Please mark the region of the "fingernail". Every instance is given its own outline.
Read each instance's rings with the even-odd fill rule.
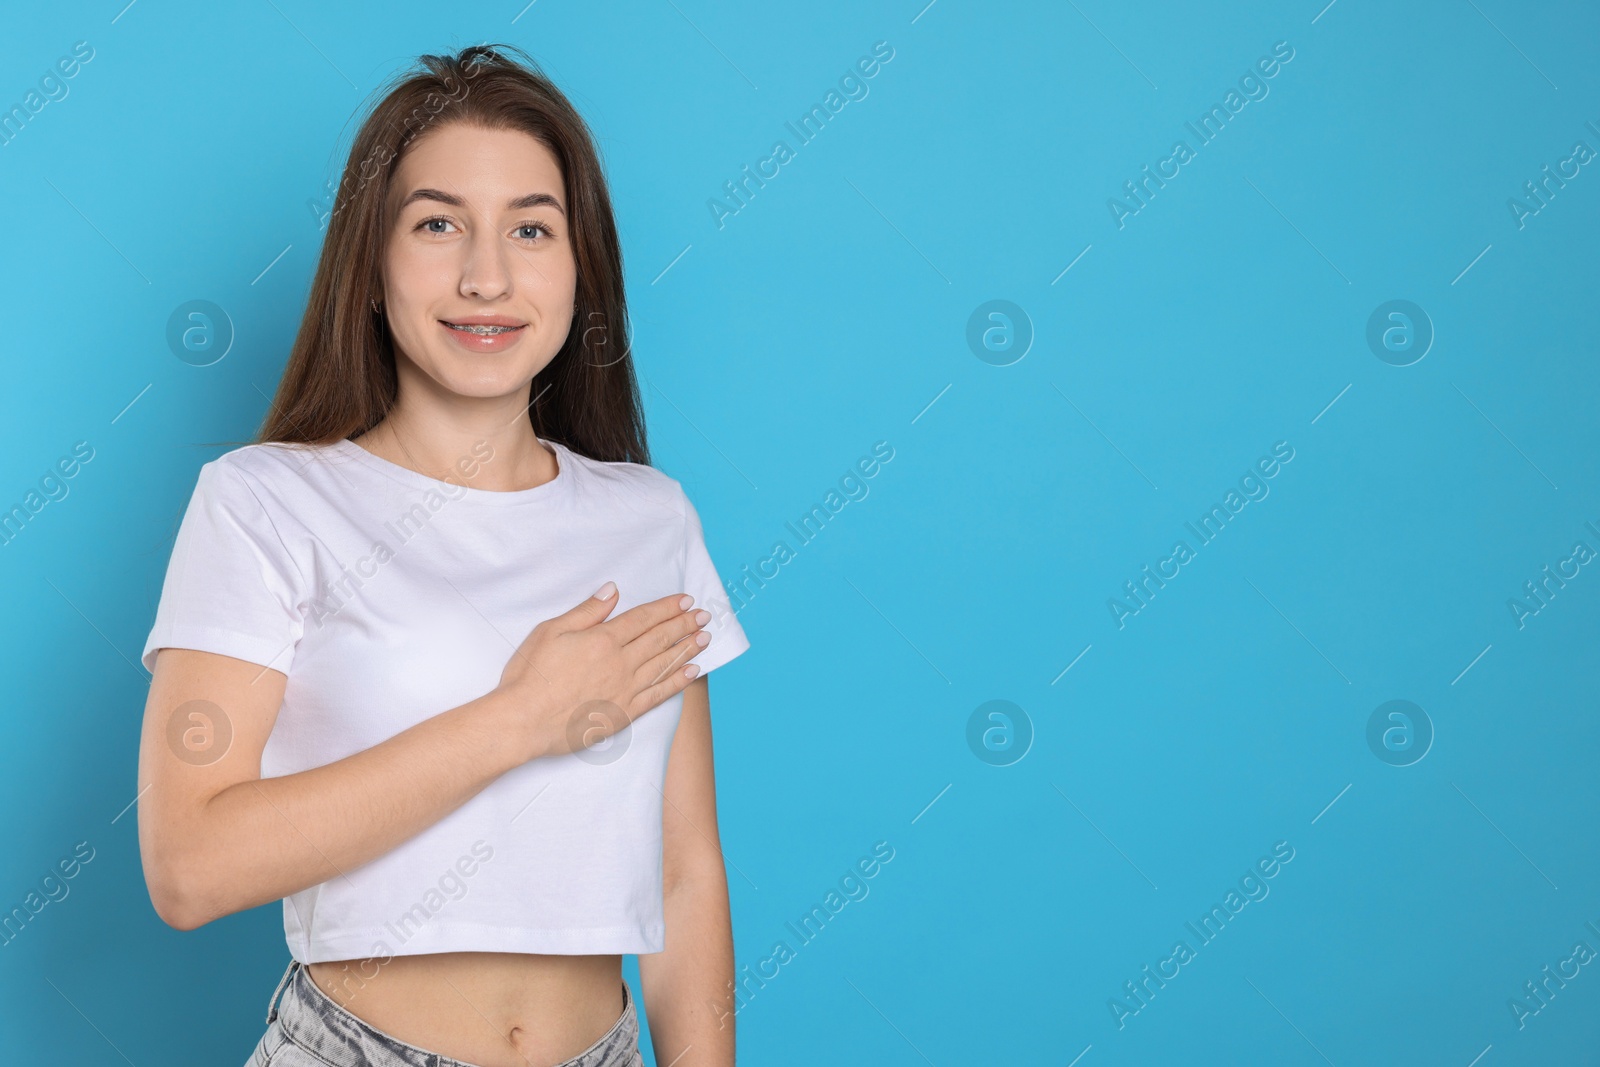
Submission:
[[[594,596],[595,599],[605,600],[610,598],[616,592],[616,587],[614,581],[607,581],[597,592]]]
[[[696,612],[694,617],[695,621],[698,626],[704,626],[711,618],[711,614],[703,609]]]
[[[687,594],[680,598],[679,603],[680,609],[685,611],[693,605],[694,601],[693,596]]]
[[[691,679],[697,676],[700,670],[699,666],[695,664],[691,664],[686,667],[685,671],[686,677],[691,678]]]
[[[711,635],[704,630],[697,632],[694,639],[697,645],[704,647],[711,641]]]

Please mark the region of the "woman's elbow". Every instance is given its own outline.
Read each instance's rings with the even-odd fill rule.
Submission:
[[[157,848],[148,844],[140,850],[147,890],[153,907],[159,918],[170,927],[184,931],[196,929],[215,918],[201,903],[206,894],[197,891],[194,871],[166,849]]]
[[[183,879],[169,874],[156,876],[147,870],[146,883],[151,902],[158,917],[169,926],[179,931],[190,931],[206,924],[211,919],[198,904],[197,895],[187,888]]]
[[[198,911],[189,906],[184,899],[165,894],[159,894],[152,891],[151,900],[158,917],[169,926],[179,931],[191,931],[203,925],[209,920],[200,915]]]

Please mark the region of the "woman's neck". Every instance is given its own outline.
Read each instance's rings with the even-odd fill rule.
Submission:
[[[504,492],[533,488],[557,477],[558,462],[551,450],[541,444],[524,416],[522,425],[481,433],[469,430],[421,431],[389,417],[352,441],[374,455],[432,478],[486,490]]]

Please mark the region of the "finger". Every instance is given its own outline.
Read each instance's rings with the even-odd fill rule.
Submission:
[[[645,709],[641,714],[656,707],[672,696],[683,691],[695,678],[688,677],[685,672],[688,668],[681,666],[667,672],[664,678],[643,690],[637,700],[639,705]],[[695,677],[700,677],[697,669]]]
[[[659,623],[625,646],[624,651],[634,657],[635,665],[643,663],[704,627],[710,620],[710,613],[698,608],[691,608]]]
[[[661,623],[682,615],[688,610],[680,604],[688,594],[676,593],[634,607],[603,624],[608,627],[622,644],[628,644]]]
[[[561,615],[557,616],[552,620],[559,623],[557,628],[562,632],[591,627],[605,620],[619,602],[617,586],[613,581],[607,581],[597,591],[595,595],[582,601]]]
[[[693,636],[689,636],[672,643],[668,648],[647,660],[636,677],[643,688],[656,685],[667,679],[677,670],[681,674],[681,668],[708,646],[699,645]]]

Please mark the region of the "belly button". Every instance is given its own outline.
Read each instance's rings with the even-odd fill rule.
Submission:
[[[547,1054],[548,1050],[536,1048],[532,1042],[528,1040],[526,1032],[523,1027],[513,1026],[510,1031],[508,1040],[514,1052],[528,1062],[531,1056],[538,1055],[542,1057]]]

